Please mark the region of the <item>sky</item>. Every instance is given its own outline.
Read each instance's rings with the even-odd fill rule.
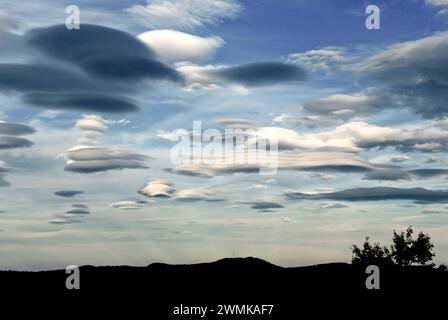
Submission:
[[[75,265],[145,265],[156,262],[185,264],[210,261],[233,256],[255,256],[285,267],[338,261],[350,262],[350,245],[361,243],[367,236],[386,245],[391,242],[393,230],[405,230],[409,225],[430,235],[435,245],[437,263],[448,262],[448,190],[447,186],[448,114],[448,0],[331,1],[327,0],[239,0],[39,1],[0,0],[0,269],[45,270]],[[275,156],[275,170],[266,174],[263,160],[236,162],[233,157],[263,152],[260,141],[272,143],[269,156]],[[232,161],[223,161],[219,155],[201,152],[228,143],[220,138],[230,129],[248,139],[236,140],[234,149],[225,151]],[[373,4],[379,8],[379,29],[366,29],[366,6]],[[180,147],[193,141],[199,136],[200,157],[192,160]],[[70,8],[73,4],[79,11],[79,26]]]

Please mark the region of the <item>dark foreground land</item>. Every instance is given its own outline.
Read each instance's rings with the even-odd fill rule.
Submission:
[[[37,272],[0,271],[0,284],[3,309],[19,299],[25,307],[14,309],[18,316],[22,311],[45,312],[63,306],[66,311],[83,314],[83,309],[88,310],[84,315],[92,315],[93,310],[104,315],[114,315],[125,314],[124,319],[278,319],[301,319],[305,311],[313,313],[316,317],[322,314],[345,314],[361,307],[367,313],[377,312],[383,308],[404,308],[408,310],[433,309],[439,302],[436,298],[447,299],[448,283],[448,272],[427,267],[389,267],[380,269],[380,290],[367,290],[365,282],[368,275],[363,267],[342,263],[336,263],[294,268],[282,268],[256,258],[236,258],[195,265],[182,265],[152,264],[146,267],[112,266],[102,267],[80,266],[80,290],[67,290],[65,283],[68,276],[64,270]],[[197,310],[189,307],[208,307],[205,316],[197,314],[178,315],[174,312],[181,309],[192,313]],[[246,305],[245,314],[230,315],[233,305]],[[262,309],[264,314],[255,312]]]

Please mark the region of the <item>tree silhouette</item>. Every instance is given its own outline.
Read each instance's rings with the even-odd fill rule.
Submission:
[[[432,260],[435,255],[433,251],[434,246],[431,242],[431,238],[427,234],[419,233],[415,240],[412,236],[414,232],[411,226],[405,231],[398,234],[394,229],[393,244],[391,247],[392,257],[396,264],[404,266],[416,263],[421,265],[425,265]]]
[[[412,264],[416,264],[425,265],[432,260],[435,255],[433,251],[434,246],[429,235],[420,232],[415,240],[413,236],[414,231],[410,225],[405,232],[398,233],[394,230],[392,239],[393,243],[390,248],[390,251],[386,246],[382,246],[377,242],[371,244],[367,236],[362,248],[355,245],[352,246],[352,264],[371,265],[388,265],[395,264],[401,266],[408,266]]]
[[[393,263],[390,253],[389,249],[385,246],[381,247],[379,243],[377,242],[372,245],[369,241],[369,237],[367,237],[363,245],[362,249],[355,245],[352,246],[352,263],[359,265],[389,265]]]

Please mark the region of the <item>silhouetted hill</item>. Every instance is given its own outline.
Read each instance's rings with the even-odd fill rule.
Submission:
[[[380,290],[367,290],[365,284],[366,277],[365,268],[344,263],[332,263],[302,267],[288,268],[279,267],[257,258],[226,258],[215,262],[190,265],[172,265],[160,263],[151,264],[145,267],[119,266],[105,266],[101,267],[87,266],[80,267],[81,290],[67,290],[65,286],[67,275],[64,270],[40,272],[27,272],[5,271],[0,272],[1,289],[9,298],[32,299],[33,302],[52,303],[62,302],[80,306],[93,306],[111,311],[123,308],[132,313],[140,310],[157,316],[156,318],[146,317],[146,319],[195,319],[197,318],[172,317],[173,308],[181,304],[186,305],[216,306],[220,304],[274,304],[274,309],[272,317],[264,316],[256,319],[282,319],[286,315],[296,314],[298,308],[313,308],[315,315],[329,311],[330,306],[338,308],[353,308],[357,303],[379,305],[403,298],[408,303],[415,298],[421,303],[448,289],[448,272],[426,267],[395,267],[381,268],[380,279]],[[205,319],[228,319],[209,313]],[[238,317],[237,319],[255,319],[254,317]]]

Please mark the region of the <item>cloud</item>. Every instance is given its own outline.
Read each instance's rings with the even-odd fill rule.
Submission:
[[[391,157],[391,162],[396,163],[401,163],[407,161],[409,161],[411,158],[407,155],[399,155]]]
[[[138,110],[138,107],[128,98],[118,96],[103,94],[79,93],[53,93],[49,94],[43,93],[32,93],[23,95],[23,100],[27,103],[38,106],[48,108],[86,111],[114,113],[123,113],[134,112]]]
[[[351,152],[357,152],[370,149],[391,147],[403,151],[416,151],[429,152],[446,150],[448,145],[448,135],[445,131],[422,128],[410,130],[385,127],[378,126],[359,121],[355,121],[339,126],[332,130],[313,133],[300,134],[293,130],[277,127],[262,127],[257,130],[257,136],[267,140],[271,137],[278,137],[279,147],[292,149],[296,148],[301,149],[341,150]]]
[[[97,115],[83,115],[82,119],[78,119],[74,127],[82,132],[81,136],[78,142],[81,145],[85,145],[89,146],[96,145],[100,136],[106,132],[108,128],[105,120],[101,116]]]
[[[138,191],[141,194],[149,197],[153,197],[170,198],[174,195],[175,190],[172,182],[166,179],[160,178],[153,178],[155,179],[150,179],[146,185]]]
[[[210,158],[201,163],[186,163],[178,165],[175,168],[167,170],[179,174],[190,175],[202,177],[212,177],[218,175],[222,175],[238,173],[257,173],[262,169],[268,170],[275,168],[278,164],[278,170],[320,171],[329,172],[364,172],[376,169],[378,166],[367,161],[352,153],[336,152],[279,152],[276,160],[274,155],[266,161],[257,160],[253,162],[245,161],[236,162],[231,160],[236,158],[245,159],[257,159],[257,157],[249,152],[244,154],[238,153],[225,154],[224,157]]]
[[[8,187],[10,186],[10,182],[6,181],[4,178],[4,174],[2,173],[0,173],[0,187]]]
[[[395,200],[412,200],[434,202],[444,202],[448,201],[448,191],[442,190],[430,190],[423,188],[412,188],[408,189],[388,187],[373,187],[369,188],[356,188],[333,192],[308,194],[306,193],[293,192],[284,194],[288,200],[297,200],[306,199],[310,200],[323,199],[345,201],[372,201]]]
[[[246,95],[248,91],[245,87],[252,87],[282,84],[292,84],[306,80],[306,72],[300,67],[296,65],[279,62],[261,62],[257,63],[229,66],[219,66],[211,65],[201,66],[188,64],[177,67],[177,69],[184,77],[187,88],[192,89],[204,89],[211,90],[223,87],[229,88],[242,95]]]
[[[13,30],[18,28],[19,27],[19,23],[14,18],[7,14],[8,13],[1,9],[0,10],[0,29],[3,30]]]
[[[56,196],[65,197],[73,197],[77,195],[85,193],[83,191],[75,190],[59,190],[61,191],[57,191],[54,193]]]
[[[253,128],[255,127],[255,124],[251,121],[245,119],[235,118],[222,118],[214,121],[214,123],[218,124],[219,125],[223,125],[227,127],[238,128],[244,129]]]
[[[210,197],[214,196],[217,192],[218,191],[211,190],[208,188],[188,188],[190,189],[186,189],[180,190],[175,192],[173,199],[177,201],[186,202],[192,202],[204,200],[209,201],[213,201],[222,200],[220,199],[214,199]]]
[[[79,146],[68,150],[62,155],[66,160],[65,170],[68,171],[80,173],[93,173],[102,171],[128,169],[136,169],[149,168],[144,164],[149,158],[146,156],[140,154],[118,149],[100,148],[95,147]]]
[[[188,188],[180,190],[176,190],[174,187],[174,183],[166,179],[162,178],[154,178],[149,180],[145,186],[138,191],[139,193],[144,195],[148,197],[171,198],[173,200],[181,202],[188,202],[205,201],[214,202],[225,201],[222,199],[216,199],[212,197],[219,191],[208,188],[196,187],[198,188]]]
[[[159,139],[169,141],[175,142],[179,140],[179,138],[183,136],[187,136],[190,134],[189,131],[182,129],[178,129],[171,132],[171,131],[158,130],[156,135]]]
[[[256,202],[252,202],[252,204],[251,208],[253,209],[260,210],[272,209],[285,208],[282,205],[275,202],[262,201],[258,201]]]
[[[347,208],[350,207],[344,204],[338,203],[322,203],[318,205],[320,208],[329,209],[338,209]]]
[[[133,5],[125,10],[132,14],[144,25],[153,29],[162,29],[171,28],[181,30],[192,30],[210,25],[216,24],[225,19],[232,19],[238,16],[242,8],[237,0],[191,0],[187,1],[179,0],[147,0],[147,5]]]
[[[131,34],[112,28],[84,23],[80,29],[73,32],[64,25],[59,25],[33,29],[26,34],[27,42],[32,46],[50,57],[58,59],[82,66],[88,59],[96,57],[108,57],[112,56],[119,57],[133,57],[150,58],[154,57],[153,52],[145,45]]]
[[[29,64],[7,63],[0,63],[0,88],[22,92],[38,91],[41,92],[67,92],[80,91],[91,92],[95,90],[104,90],[108,89],[105,85],[80,73],[45,64]],[[116,85],[111,84],[112,88],[116,88]],[[35,76],[39,73],[39,77]]]
[[[168,63],[183,62],[188,62],[195,63],[205,61],[212,57],[216,50],[220,48],[224,44],[224,40],[221,38],[216,36],[210,37],[202,37],[174,30],[153,30],[138,35],[139,39],[146,44],[153,50],[160,60]]]
[[[367,173],[363,179],[368,180],[375,180],[394,181],[401,180],[422,179],[426,179],[436,177],[444,176],[448,176],[448,169],[427,168],[408,170],[405,171],[399,168],[382,168]]]
[[[388,93],[401,103],[386,105],[383,108],[398,107],[407,107],[426,118],[438,118],[448,115],[446,104],[448,97],[448,74],[446,70],[448,62],[448,32],[441,32],[425,38],[394,44],[362,61],[353,68],[360,78],[376,86],[377,92]]]
[[[90,214],[90,211],[85,209],[73,209],[66,211],[66,214],[79,215],[83,215]]]
[[[4,149],[21,148],[30,147],[34,144],[30,140],[18,137],[8,136],[0,136],[0,149]]]
[[[448,14],[448,1],[446,0],[425,0],[426,4],[439,8],[441,10],[437,13],[444,15]]]
[[[440,176],[448,176],[448,169],[429,168],[426,168],[422,169],[418,169],[410,170],[407,172],[419,178],[428,178]]]
[[[116,203],[109,204],[109,206],[114,208],[128,210],[134,210],[138,209],[143,208],[143,205],[151,201],[135,200],[123,200],[125,201],[114,202]]]
[[[319,172],[309,173],[309,177],[313,178],[317,178],[323,180],[331,180],[336,178],[336,176],[335,175]]]
[[[365,177],[362,179],[367,180],[382,180],[389,181],[406,180],[410,180],[411,178],[410,174],[397,168],[385,168],[387,169],[374,170],[370,172],[366,173]]]
[[[35,133],[35,129],[29,126],[21,124],[9,123],[2,121],[0,121],[0,134],[3,135],[10,135],[15,136],[26,135]]]
[[[36,49],[40,54],[39,64],[15,63],[0,63],[0,88],[7,91],[15,91],[26,94],[22,97],[26,103],[47,108],[61,109],[88,110],[102,112],[131,112],[139,109],[128,95],[136,92],[136,81],[144,80],[151,81],[171,81],[180,83],[184,80],[176,70],[158,61],[154,53],[149,47],[132,35],[116,29],[90,24],[83,24],[83,28],[73,33],[63,25],[32,29],[22,36],[25,40],[28,49],[34,57]],[[39,73],[39,77],[34,76]]]
[[[384,108],[384,106],[390,103],[390,98],[385,95],[375,94],[377,95],[371,95],[367,93],[361,93],[357,94],[336,94],[313,100],[307,101],[303,104],[302,109],[306,116],[302,116],[296,120],[298,124],[304,125],[308,127],[315,127],[321,125],[332,125],[336,121],[346,121],[356,117],[370,115]]]
[[[87,205],[81,204],[72,204],[72,208],[66,211],[65,213],[61,214],[56,214],[52,216],[56,219],[53,219],[49,220],[50,225],[51,224],[60,225],[76,223],[80,223],[84,221],[85,221],[86,217],[91,214],[91,213]]]
[[[62,225],[74,223],[81,222],[81,221],[74,219],[52,219],[48,221],[50,222],[48,223],[56,225]]]
[[[12,168],[8,166],[9,165],[5,162],[0,160],[0,173],[10,172],[12,169]]]
[[[99,137],[105,133],[108,128],[106,124],[108,121],[97,115],[85,115],[76,121],[75,127],[81,131],[81,136],[78,142],[79,145],[70,148],[59,156],[66,160],[65,170],[80,173],[91,173],[112,170],[129,169],[148,168],[145,163],[150,159],[147,156],[130,151],[118,149],[101,147],[96,147]]]
[[[87,205],[83,204],[72,204],[73,209],[74,208],[78,208],[87,209],[88,207]]]
[[[346,53],[346,49],[342,47],[325,47],[320,49],[315,49],[304,52],[299,53],[295,53],[288,55],[288,62],[297,64],[301,65],[314,72],[323,71],[328,71],[331,69],[336,68],[342,63],[346,62],[348,59],[345,54]]]
[[[0,120],[0,149],[7,149],[22,148],[31,147],[33,144],[33,142],[27,139],[16,136],[31,134],[36,132],[32,127],[20,124],[8,123]],[[14,168],[8,166],[6,162],[0,160],[0,187],[9,187],[10,183],[4,179],[4,173],[11,172]]]
[[[229,82],[236,83],[246,86],[257,86],[282,83],[304,81],[306,78],[306,72],[300,67],[295,65],[278,62],[262,62],[260,63],[256,63],[222,68],[218,69],[213,72],[215,76]]]

